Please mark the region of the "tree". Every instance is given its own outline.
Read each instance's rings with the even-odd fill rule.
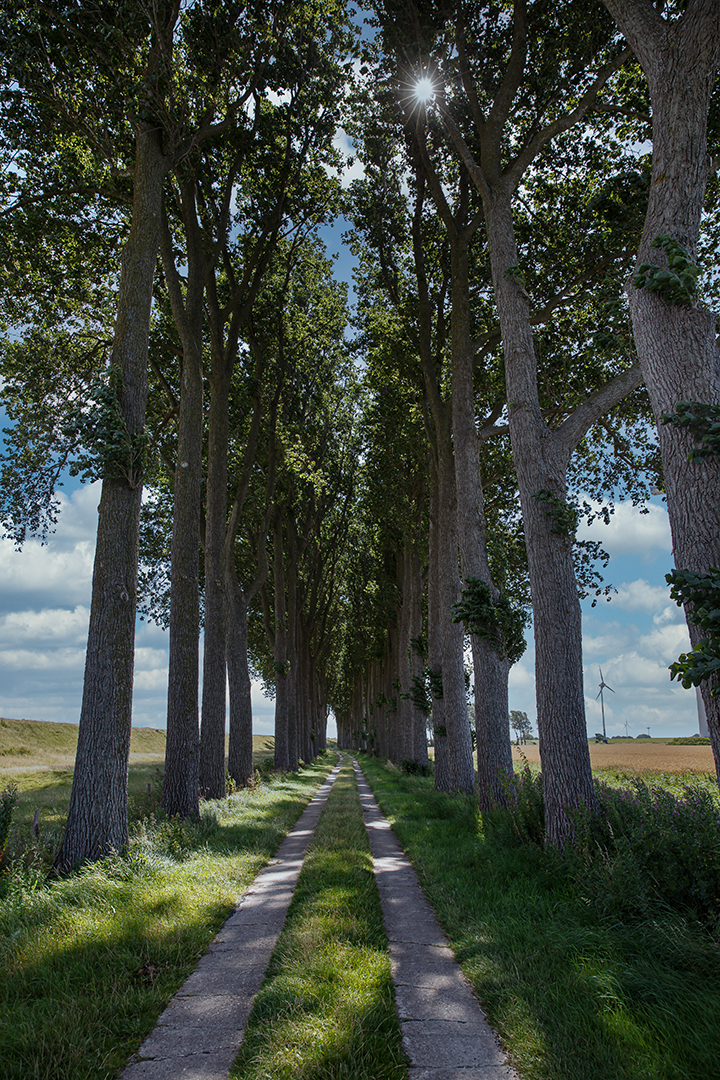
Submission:
[[[510,724],[517,736],[517,744],[524,743],[531,734],[532,729],[532,725],[525,712],[517,710],[512,710],[510,714]]]
[[[698,0],[654,6],[645,0],[603,0],[636,55],[647,78],[652,112],[652,181],[642,237],[637,252],[636,270],[627,287],[637,352],[659,430],[659,436],[675,563],[681,574],[707,574],[720,564],[720,461],[712,455],[696,458],[691,428],[678,424],[661,424],[664,415],[677,415],[678,402],[696,402],[716,408],[720,405],[720,364],[716,336],[716,315],[698,305],[693,275],[686,275],[686,288],[673,292],[672,285],[680,283],[677,271],[667,272],[673,256],[685,257],[685,266],[695,263],[706,186],[712,165],[708,152],[708,121],[720,56],[720,17],[714,0]],[[704,681],[702,690],[717,773],[720,784],[720,699],[712,694],[713,681]],[[697,645],[705,633],[692,617],[692,606],[685,603],[691,643]]]
[[[113,167],[119,160],[132,174],[132,216],[122,258],[113,345],[109,363],[112,394],[108,410],[108,425],[114,436],[113,449],[105,455],[79,738],[69,815],[56,866],[62,870],[121,848],[127,843],[127,778],[131,717],[139,516],[143,471],[143,433],[147,392],[147,354],[151,299],[159,238],[162,186],[171,161],[163,146],[157,122],[171,61],[178,6],[171,2],[158,5],[149,19],[128,3],[119,17],[116,7],[85,12],[70,4],[58,4],[52,9],[33,4],[18,13],[6,6],[2,12],[4,85],[18,88],[7,92],[15,135],[30,145],[39,114],[59,138],[81,137],[91,157],[105,153],[111,128],[118,132]],[[98,94],[105,97],[101,112],[93,107]]]
[[[582,680],[580,611],[572,555],[574,524],[566,503],[566,475],[571,454],[594,422],[640,383],[639,367],[631,365],[576,407],[557,427],[551,427],[543,415],[538,386],[538,364],[533,340],[530,301],[522,279],[512,203],[526,172],[548,144],[587,115],[605,84],[627,59],[599,20],[587,35],[588,8],[582,3],[568,4],[557,10],[515,0],[512,21],[501,25],[498,11],[486,18],[480,5],[458,3],[452,41],[447,47],[449,93],[440,85],[433,103],[450,140],[482,197],[493,283],[503,341],[510,432],[522,506],[532,594],[536,651],[536,683],[548,841],[562,845],[571,826],[562,808],[580,804],[596,806],[586,735]],[[562,97],[562,88],[573,84],[573,103]],[[468,47],[469,33],[476,40],[472,52]],[[421,56],[427,47],[426,40],[419,41]]]

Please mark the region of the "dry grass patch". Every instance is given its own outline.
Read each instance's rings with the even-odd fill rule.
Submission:
[[[612,741],[606,744],[590,742],[591,764],[594,770],[611,768],[636,775],[648,772],[669,773],[714,773],[715,769],[711,746],[681,746],[660,742],[642,740],[638,741]],[[518,748],[513,745],[513,760],[519,767],[525,758],[530,764],[540,764],[539,745],[533,742]]]

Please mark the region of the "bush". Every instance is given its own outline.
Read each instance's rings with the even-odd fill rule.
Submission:
[[[500,839],[522,844],[529,843],[543,846],[545,841],[544,820],[544,806],[541,774],[537,772],[533,773],[527,763],[521,772],[502,777],[502,785],[506,802],[505,807],[497,806],[483,817],[490,830]]]
[[[17,789],[15,785],[8,785],[0,794],[0,863],[2,863],[12,823],[12,816],[17,800]]]
[[[412,759],[407,758],[403,758],[400,763],[400,770],[409,775],[415,775],[428,776],[432,775],[432,768],[431,764],[424,765]]]
[[[135,823],[131,840],[131,850],[133,858],[138,852],[144,857],[156,855],[182,862],[206,845],[217,829],[217,815],[206,810],[198,821],[183,819],[178,816],[168,817],[161,811]],[[129,853],[123,853],[123,857],[127,857]]]
[[[595,781],[600,811],[599,819],[585,807],[571,812],[574,838],[562,852],[547,852],[570,878],[574,879],[593,905],[612,917],[645,917],[662,909],[676,911],[697,921],[711,931],[720,926],[720,812],[708,790],[695,783],[685,784],[679,796],[659,784],[650,785],[635,777],[629,787],[617,788]],[[503,781],[507,804],[483,815],[488,831],[502,843],[545,845],[542,776],[527,768]]]
[[[682,796],[677,796],[659,785],[649,785],[637,777],[630,788],[616,789],[603,784],[596,785],[601,808],[602,840],[586,861],[584,880],[591,886],[595,901],[610,911],[642,915],[658,903],[689,915],[711,930],[720,923],[720,813],[709,792],[695,783],[684,785]]]

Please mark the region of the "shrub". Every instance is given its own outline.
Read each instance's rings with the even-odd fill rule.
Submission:
[[[9,784],[0,794],[0,854],[4,851],[12,822],[12,816],[17,800],[17,786],[14,784]]]
[[[12,816],[17,800],[17,789],[15,785],[8,785],[0,794],[0,863],[2,863],[12,823]]]
[[[636,777],[629,787],[614,787],[595,781],[600,811],[599,818],[584,807],[571,812],[573,839],[562,852],[548,851],[547,856],[558,861],[558,868],[577,883],[593,905],[612,917],[645,917],[664,910],[673,910],[698,921],[705,929],[714,930],[720,925],[720,812],[709,791],[695,782],[684,785],[679,795],[658,784],[650,785]],[[544,816],[541,775],[525,767],[522,772],[503,779],[507,805],[482,815],[489,832],[501,843],[544,845]]]
[[[537,772],[533,773],[527,763],[522,771],[501,777],[501,781],[506,803],[504,807],[498,806],[483,816],[491,831],[501,838],[523,844],[530,843],[543,846],[545,838],[544,819],[544,806],[541,774]]]
[[[409,775],[415,775],[430,776],[432,773],[432,766],[429,764],[424,765],[412,759],[407,758],[403,758],[400,763],[400,770]]]
[[[688,914],[709,929],[715,928],[720,920],[720,814],[708,791],[695,783],[685,785],[679,797],[659,785],[649,785],[637,777],[630,788],[613,788],[603,784],[597,785],[602,817],[602,841],[585,861],[584,881],[591,886],[595,902],[612,912],[643,915],[659,904]]]

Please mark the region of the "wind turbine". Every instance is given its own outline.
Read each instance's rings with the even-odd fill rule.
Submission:
[[[601,681],[598,695],[595,697],[601,700],[602,721],[603,729],[603,738],[606,739],[606,733],[604,709],[604,699],[603,694],[604,688],[614,692],[613,688],[606,683],[605,683],[601,668],[599,668]]]

